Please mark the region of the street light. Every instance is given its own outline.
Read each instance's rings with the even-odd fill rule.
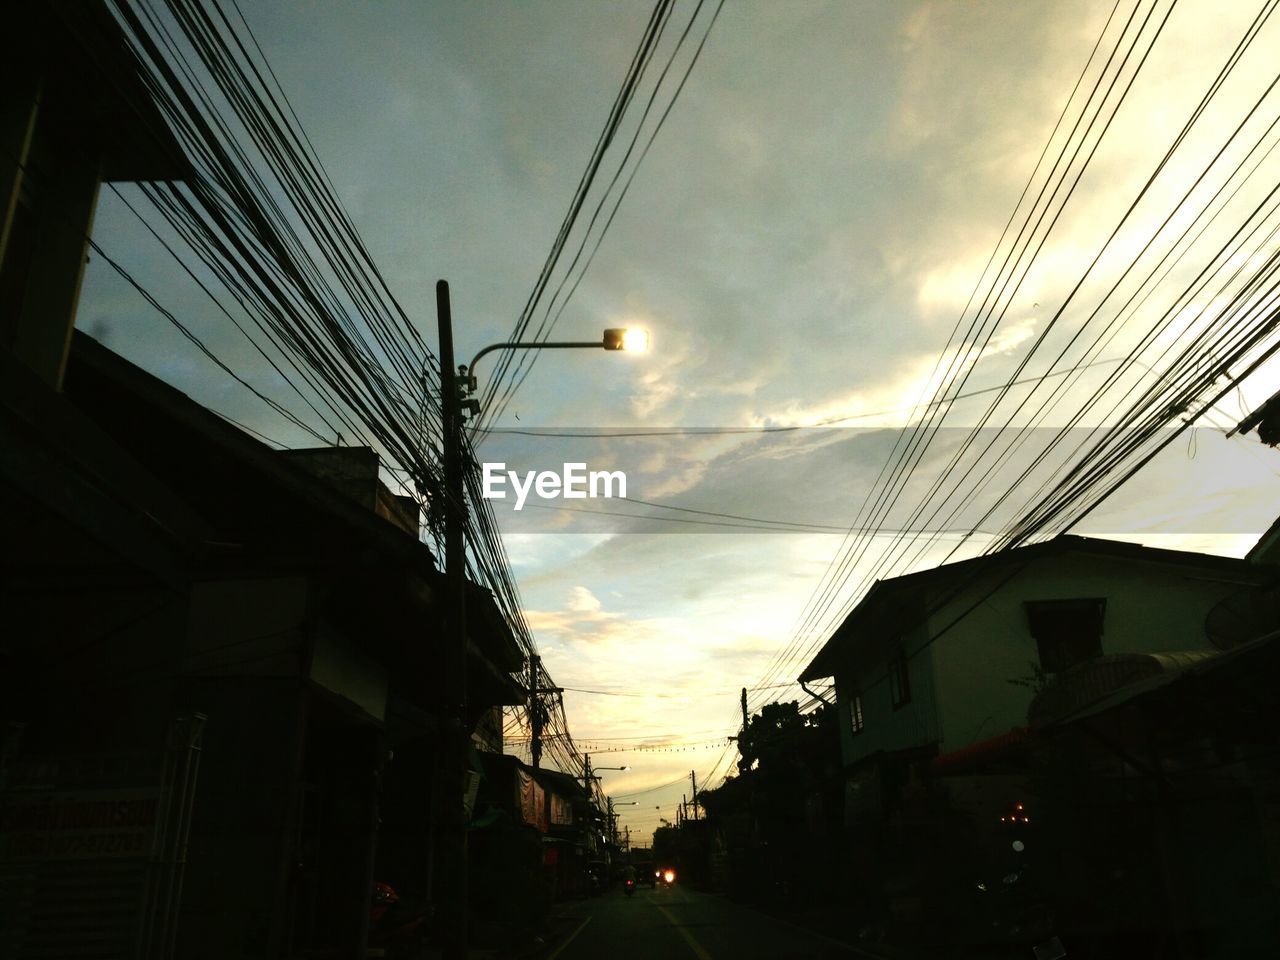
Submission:
[[[650,345],[650,337],[648,331],[640,328],[609,328],[604,331],[603,340],[603,348],[607,350],[624,350],[630,352],[646,352]]]
[[[647,352],[650,344],[649,331],[639,328],[606,328],[599,341],[551,341],[507,342],[491,344],[481,349],[473,358],[469,366],[460,368],[458,380],[463,389],[465,397],[462,404],[475,416],[479,411],[479,402],[470,396],[477,390],[475,367],[479,360],[488,353],[500,350],[583,349],[603,349],[607,351]]]
[[[594,773],[579,775],[575,776],[575,779],[590,780],[599,780],[602,778]],[[615,770],[622,771],[629,770],[629,767],[591,767],[591,771],[606,770]]]
[[[591,763],[590,758],[590,754],[584,754],[584,774],[576,777],[574,779],[597,780],[602,779],[598,776],[593,772],[599,770],[620,771],[626,771],[631,768],[625,765],[620,767],[594,767]]]

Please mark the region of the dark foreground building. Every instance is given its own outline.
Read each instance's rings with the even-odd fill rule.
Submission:
[[[377,456],[366,448],[276,452],[81,334],[71,334],[98,187],[103,180],[182,179],[185,164],[128,63],[115,23],[97,3],[26,4],[6,24],[0,141],[0,611],[0,957],[363,957],[369,937],[371,889],[382,881],[427,918],[449,878],[434,870],[441,791],[442,692],[444,579],[418,533],[417,507],[379,482]],[[468,729],[485,728],[495,706],[522,702],[522,652],[486,590],[468,592]]]
[[[77,334],[63,393],[56,395],[14,367],[6,391],[6,426],[27,436],[7,447],[4,494],[3,715],[6,722],[3,841],[5,930],[11,945],[60,942],[72,917],[96,915],[103,925],[78,930],[109,940],[177,931],[181,956],[286,956],[299,949],[363,945],[370,889],[375,880],[392,884],[405,898],[427,901],[432,856],[431,799],[440,730],[443,579],[416,533],[416,515],[376,480],[376,456],[363,449],[274,452],[89,340]],[[471,724],[495,705],[521,702],[525,694],[511,678],[522,657],[486,592],[474,587],[471,598]],[[60,417],[55,443],[14,407],[46,391],[35,410]],[[36,485],[29,467],[14,471],[12,457],[47,460]]]
[[[1268,955],[1280,936],[1280,774],[1276,688],[1280,680],[1280,572],[1261,547],[1248,559],[1216,557],[1064,535],[1050,541],[879,582],[837,629],[800,679],[834,678],[844,767],[844,875],[848,902],[862,905],[858,923],[908,939],[956,944],[1061,937],[1070,952],[1101,956],[1243,957]]]

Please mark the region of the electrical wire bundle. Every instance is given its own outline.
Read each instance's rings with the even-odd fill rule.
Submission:
[[[231,302],[219,298],[149,222],[148,228],[324,424],[332,439],[371,445],[412,474],[419,490],[434,499],[439,492],[439,412],[422,398],[422,377],[433,356],[389,290],[255,43],[253,57],[220,3],[165,0],[166,19],[149,0],[112,0],[118,17],[126,27],[140,76],[184,150],[192,171],[184,182],[141,184],[141,191],[222,286]]]
[[[724,3],[719,0],[707,16],[702,16],[706,0],[698,0],[650,90],[624,150],[606,186],[596,193],[594,209],[585,227],[576,233],[577,247],[564,270],[559,269],[561,258],[575,236],[575,227],[592,194],[610,150],[629,124],[628,114],[639,95],[673,16],[676,0],[657,0],[564,218],[532,290],[508,340],[542,342],[549,339],[555,325],[592,262],[642,163],[685,85]],[[473,450],[468,449],[466,480],[471,504],[470,521],[478,530],[474,542],[484,544],[483,552],[477,551],[477,561],[486,564],[486,572],[502,583],[499,602],[527,636],[520,611],[519,598],[490,504],[480,496],[480,476]],[[505,351],[481,395],[481,414],[471,425],[471,438],[483,437],[487,425],[497,420],[532,369],[538,350],[522,351],[517,358]],[[562,691],[533,706],[547,711],[545,744],[563,770],[582,770],[585,760],[569,735]],[[683,53],[688,59],[678,84],[667,94],[667,78]],[[529,718],[518,710],[512,711],[508,726],[515,730],[526,728]],[[698,44],[690,51],[685,45],[697,23],[703,24]],[[651,123],[660,94],[665,94],[665,106]],[[597,800],[604,800],[596,783]],[[642,149],[635,150],[647,132]]]
[[[296,425],[321,441],[368,445],[378,451],[394,484],[419,499],[439,545],[442,489],[440,399],[426,385],[437,376],[438,361],[388,288],[235,0],[110,0],[125,32],[137,73],[184,151],[188,173],[182,183],[142,183],[139,191],[172,230],[172,240],[119,190],[117,194],[273,371],[308,406],[312,417],[299,416],[239,375],[110,258],[109,262],[215,363]],[[488,586],[526,658],[537,655],[492,510],[480,494],[474,453],[463,451],[468,499],[467,566],[471,579]],[[584,761],[569,734],[561,694],[538,699],[535,708],[545,712],[551,758],[564,772],[580,772]],[[654,16],[664,25],[671,5],[662,3]],[[187,262],[178,241],[197,257],[200,266]],[[518,708],[516,721],[527,723],[527,708]],[[544,670],[539,687],[554,688]]]
[[[954,402],[991,344],[1174,10],[1174,4],[1138,1],[1123,19],[1116,5],[934,371],[932,396],[918,405],[919,417],[901,435],[789,640],[772,660],[763,682],[798,671],[876,580],[918,568],[938,541],[936,531],[957,522],[997,528],[977,552],[993,553],[1060,533],[1074,525],[1280,348],[1276,281],[1280,214],[1274,158],[1280,114],[1275,77],[1230,116],[1225,137],[1205,119],[1214,106],[1223,114],[1222,90],[1245,57],[1267,58],[1256,42],[1278,5],[1264,3],[1161,158],[994,398],[911,505],[909,514],[886,524],[891,509],[901,507]],[[1174,190],[1169,183],[1197,139],[1211,141],[1209,161]],[[1099,386],[1072,390],[1113,344],[1126,350]],[[1114,273],[1108,270],[1126,242],[1138,251]],[[977,539],[972,534],[946,552],[945,562]],[[1012,520],[997,519],[1001,508],[1013,510]],[[1030,391],[1013,390],[1031,380]]]
[[[679,97],[707,41],[725,0],[697,1],[645,97],[643,92],[674,15],[676,0],[657,0],[606,121],[578,184],[568,210],[532,290],[508,340],[544,343],[548,338],[595,257],[641,165]],[[473,436],[479,436],[500,417],[533,368],[539,351],[530,349],[515,356],[505,352],[481,394],[481,414],[472,427]],[[624,139],[627,128],[631,133],[607,183],[593,194],[593,187],[605,177],[603,169],[611,147]],[[594,195],[594,207],[584,228],[575,229],[585,207]],[[672,67],[683,60],[685,65],[677,83]],[[574,248],[566,266],[560,267],[566,248]],[[695,46],[690,39],[697,24],[701,35]],[[644,100],[638,116],[632,121],[636,100]]]

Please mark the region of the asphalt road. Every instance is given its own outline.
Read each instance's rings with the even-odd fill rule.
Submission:
[[[873,955],[717,897],[687,889],[677,884],[669,888],[641,888],[629,899],[618,889],[573,905],[561,915],[561,923],[568,933],[547,955],[546,960],[793,960],[822,960],[859,957],[875,960]]]

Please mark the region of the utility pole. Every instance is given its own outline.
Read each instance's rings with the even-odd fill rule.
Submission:
[[[435,788],[440,791],[441,802],[436,841],[442,868],[434,873],[451,878],[451,882],[437,885],[446,901],[445,959],[464,960],[468,952],[468,863],[464,797],[468,731],[467,716],[467,649],[465,551],[464,529],[466,524],[462,451],[463,447],[459,386],[455,372],[451,310],[448,282],[439,279],[436,288],[439,340],[440,383],[443,442],[446,600],[445,635],[446,699],[447,723],[441,747],[442,763],[438,764]]]
[[[751,761],[746,755],[746,749],[750,749],[748,735],[748,726],[749,720],[747,700],[747,688],[743,687],[741,691],[741,700],[742,728],[738,739],[740,756],[738,766],[740,774],[745,774],[750,768]],[[744,750],[744,740],[748,745]]]
[[[529,711],[531,735],[530,742],[531,764],[534,769],[539,769],[541,760],[544,723],[544,712],[541,696],[545,694],[557,694],[563,692],[563,688],[551,686],[540,686],[541,670],[541,658],[535,655],[529,659],[528,683]]]
[[[529,664],[529,706],[531,730],[531,764],[534,769],[539,769],[542,752],[542,719],[541,702],[539,698],[539,678],[540,658],[535,655],[530,657]]]
[[[697,787],[696,782],[696,770],[691,770],[692,800],[693,819],[698,820],[698,815]]]

